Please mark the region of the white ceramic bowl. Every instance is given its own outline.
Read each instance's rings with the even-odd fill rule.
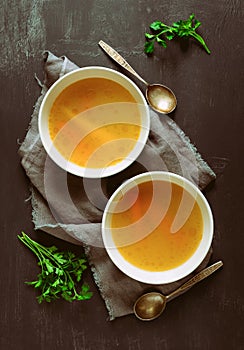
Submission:
[[[67,74],[54,83],[45,96],[40,107],[38,124],[41,140],[46,151],[52,160],[59,166],[66,171],[78,176],[90,178],[99,178],[109,176],[118,173],[130,165],[139,155],[143,149],[147,141],[150,128],[150,118],[148,105],[142,93],[136,85],[128,78],[122,74],[114,70],[105,67],[93,66],[78,69]],[[104,168],[93,168],[83,167],[71,162],[64,158],[62,154],[56,148],[50,136],[48,123],[50,111],[55,100],[62,91],[70,85],[76,82],[88,78],[105,78],[116,82],[129,91],[138,104],[141,117],[141,131],[135,146],[128,155],[127,157],[118,163]]]
[[[198,267],[207,254],[210,248],[213,236],[213,216],[209,205],[206,199],[200,190],[190,181],[178,175],[167,172],[156,171],[154,172],[149,172],[138,175],[126,181],[113,193],[108,202],[105,209],[102,222],[102,234],[104,245],[108,254],[113,262],[120,270],[133,279],[146,283],[155,284],[162,284],[176,281],[188,275]],[[113,240],[111,229],[111,218],[113,209],[121,191],[124,195],[127,191],[141,183],[154,180],[165,181],[176,184],[184,188],[192,197],[196,199],[201,211],[203,220],[203,232],[201,241],[196,251],[186,262],[175,268],[168,270],[157,272],[143,270],[129,263],[120,253]]]

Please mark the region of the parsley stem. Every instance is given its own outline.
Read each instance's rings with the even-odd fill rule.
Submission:
[[[160,35],[161,37],[164,33],[168,33],[169,32],[173,34],[174,36],[174,33],[170,28],[169,26],[168,29],[163,29],[162,31],[155,35],[154,41],[156,38],[160,38]]]
[[[55,263],[58,268],[63,269],[63,267],[58,262],[56,258],[51,255],[47,248],[38,243],[34,241],[27,235],[23,232],[22,233],[23,237],[19,236],[18,237],[37,257],[39,259],[41,268],[43,273],[44,269],[45,256],[50,259]],[[66,283],[67,281],[67,277],[65,273],[64,272],[64,276]]]
[[[18,237],[33,253],[37,256],[37,257],[40,262],[40,264],[43,270],[43,268],[42,257],[40,255],[38,250],[36,246],[34,245],[33,244],[32,240],[30,239],[29,238],[27,235],[22,232],[23,236],[22,238],[19,234]]]
[[[25,234],[23,233],[24,236],[27,241],[31,243],[34,248],[38,251],[42,258],[44,258],[44,255],[54,261],[58,266],[58,267],[62,267],[61,266],[55,258],[49,251],[47,248],[38,243],[34,241],[29,237]],[[24,241],[20,238],[24,243],[26,242]],[[37,253],[36,255],[38,255]]]
[[[68,277],[68,278],[72,284],[72,288],[74,292],[75,297],[76,297],[80,294],[78,294],[74,285],[74,283],[72,277],[71,277],[69,272],[67,271],[66,273]]]
[[[210,54],[210,51],[205,42],[203,38],[198,34],[194,31],[195,32],[190,32],[190,35],[196,39],[201,45],[202,43],[202,45],[208,54]]]

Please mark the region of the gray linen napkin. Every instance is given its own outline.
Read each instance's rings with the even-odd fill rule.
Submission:
[[[175,289],[191,276],[174,283],[157,286],[153,286],[135,281],[120,272],[110,260],[103,246],[101,235],[101,222],[103,209],[109,197],[113,192],[124,180],[142,172],[156,170],[166,170],[183,175],[202,189],[215,178],[215,174],[202,158],[183,131],[167,116],[159,116],[151,110],[151,127],[148,142],[139,158],[129,168],[118,174],[101,180],[91,179],[83,179],[67,173],[54,164],[47,155],[42,145],[38,131],[38,111],[44,96],[50,86],[60,77],[78,67],[64,56],[59,58],[47,51],[44,54],[44,66],[45,78],[42,87],[41,95],[37,101],[31,119],[30,126],[25,139],[19,150],[22,164],[30,180],[31,196],[33,211],[33,220],[35,227],[57,237],[76,244],[82,244],[85,249],[96,283],[108,309],[110,320],[114,318],[132,313],[133,303],[143,292],[156,289],[164,293],[169,293]],[[211,254],[211,250],[198,269],[199,270],[206,266]]]

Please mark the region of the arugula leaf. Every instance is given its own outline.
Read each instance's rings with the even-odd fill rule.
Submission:
[[[37,257],[39,261],[38,264],[41,268],[41,273],[38,274],[36,281],[26,282],[26,284],[30,285],[40,290],[41,294],[37,297],[37,301],[40,303],[44,301],[50,302],[61,297],[70,302],[74,300],[86,300],[91,298],[92,294],[89,289],[88,285],[84,283],[79,285],[78,282],[81,282],[83,271],[87,268],[86,263],[87,261],[84,255],[80,258],[78,258],[72,252],[58,252],[58,248],[54,246],[50,247],[45,247],[33,240],[22,231],[22,236],[18,235],[18,237]]]
[[[154,43],[156,42],[160,45],[165,48],[167,47],[166,40],[172,40],[175,36],[182,37],[192,37],[198,41],[204,48],[209,55],[210,51],[205,42],[203,38],[197,33],[196,34],[196,29],[201,25],[200,21],[195,19],[195,15],[191,14],[187,20],[180,20],[176,22],[171,26],[166,25],[160,21],[156,21],[150,24],[150,28],[154,34],[149,33],[145,33],[145,37],[147,40],[145,43],[144,49],[145,53],[149,54],[153,53],[154,49]]]

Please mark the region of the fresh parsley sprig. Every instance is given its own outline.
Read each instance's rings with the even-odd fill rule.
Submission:
[[[22,236],[18,235],[18,237],[37,257],[39,261],[38,264],[41,268],[41,272],[37,277],[37,281],[26,282],[26,284],[31,285],[35,288],[39,289],[41,293],[37,298],[39,304],[43,301],[50,302],[56,299],[62,298],[70,302],[74,300],[86,300],[91,298],[92,294],[89,290],[89,286],[84,283],[78,287],[77,285],[81,280],[83,272],[87,267],[85,257],[77,258],[72,252],[58,252],[57,247],[53,246],[49,247],[45,247],[33,240],[22,231]]]
[[[156,42],[163,47],[166,48],[167,46],[166,40],[172,40],[175,36],[182,37],[192,37],[198,41],[204,48],[209,55],[210,51],[201,35],[200,35],[195,31],[202,23],[196,19],[194,14],[191,14],[187,20],[181,20],[177,22],[173,23],[173,25],[169,26],[165,24],[160,21],[154,21],[150,26],[151,31],[152,29],[153,34],[149,33],[144,33],[147,40],[145,43],[144,50],[147,54],[153,53],[154,49],[154,44]]]

